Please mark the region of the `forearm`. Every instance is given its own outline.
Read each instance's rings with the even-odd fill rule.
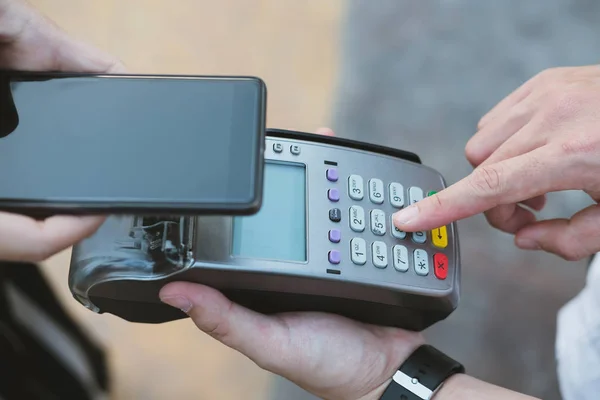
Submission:
[[[457,374],[448,379],[432,400],[468,400],[472,399],[483,400],[534,400],[536,398],[519,393],[485,382],[464,374]]]
[[[465,374],[456,374],[448,379],[437,393],[433,396],[432,400],[525,400],[536,400],[536,398],[522,394],[481,381]],[[360,400],[379,400],[391,380],[382,385],[375,391],[364,397]]]

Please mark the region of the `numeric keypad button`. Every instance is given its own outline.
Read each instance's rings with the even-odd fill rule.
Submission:
[[[387,268],[388,262],[387,247],[385,243],[380,241],[377,241],[372,244],[372,261],[376,268]]]
[[[376,235],[381,236],[385,235],[386,231],[386,226],[385,213],[381,210],[375,209],[371,211],[370,217],[371,227],[371,231]]]
[[[378,204],[382,204],[384,200],[384,186],[382,180],[374,178],[369,180],[369,194],[371,202]]]
[[[436,229],[434,229],[430,231],[432,240],[432,243],[437,247],[442,249],[448,246],[448,238],[446,226],[443,226]]]
[[[348,194],[351,199],[358,201],[362,200],[364,197],[364,185],[363,178],[358,175],[350,175],[348,179]]]
[[[422,200],[424,196],[423,190],[418,187],[414,186],[409,188],[409,198],[410,206]],[[422,244],[426,242],[426,232],[421,231],[419,232],[414,232],[412,235],[413,241],[417,243]]]
[[[393,260],[393,264],[395,269],[401,272],[406,272],[409,268],[408,251],[406,247],[402,245],[395,245],[392,250]]]
[[[363,232],[365,229],[365,213],[363,208],[359,206],[351,206],[349,210],[349,221],[350,227],[353,231],[358,232]]]
[[[423,199],[423,191],[421,188],[413,186],[409,190],[409,199],[410,205],[412,205]]]
[[[394,225],[393,220],[393,216],[390,217],[390,222],[391,232],[393,237],[399,239],[405,239],[407,234],[406,233],[405,231],[400,230]]]
[[[400,208],[404,207],[405,200],[404,197],[404,189],[403,185],[399,183],[394,182],[389,185],[389,192],[390,202],[393,207]]]
[[[367,259],[366,252],[367,252],[366,243],[364,239],[360,238],[353,238],[350,243],[351,250],[351,259],[354,264],[360,265],[364,265]]]
[[[418,275],[425,276],[429,274],[429,264],[428,255],[426,251],[422,249],[416,249],[414,252],[414,265],[415,271]]]
[[[412,238],[414,242],[421,244],[425,243],[427,237],[426,232],[422,231],[412,232]]]

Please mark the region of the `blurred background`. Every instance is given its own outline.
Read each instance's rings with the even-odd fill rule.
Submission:
[[[269,91],[268,126],[311,131],[320,126],[332,126],[338,135],[416,151],[427,164],[443,172],[450,184],[471,172],[464,156],[464,146],[484,113],[523,82],[544,69],[555,66],[593,64],[600,58],[600,2],[593,0],[515,0],[493,1],[469,0],[221,0],[179,0],[175,3],[158,0],[29,0],[65,30],[118,56],[135,73],[214,74],[258,75],[266,81]],[[559,399],[554,356],[556,311],[579,291],[584,283],[587,262],[566,262],[549,255],[516,250],[511,237],[491,229],[482,216],[459,222],[463,260],[463,298],[457,313],[426,332],[431,342],[464,363],[473,376],[547,400]],[[47,261],[44,271],[72,314],[105,346],[110,355],[113,399],[312,399],[293,385],[259,369],[253,363],[197,331],[189,320],[155,326],[133,325],[108,315],[95,315],[74,302],[67,289],[67,274],[70,254],[68,250]],[[541,217],[569,216],[590,203],[580,192],[553,194]]]

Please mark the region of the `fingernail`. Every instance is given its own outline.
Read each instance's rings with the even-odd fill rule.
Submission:
[[[191,302],[186,298],[182,296],[170,296],[162,298],[161,297],[161,301],[173,307],[177,308],[186,313],[187,313],[191,310],[192,306]]]
[[[396,212],[393,216],[394,221],[396,224],[400,224],[404,225],[409,223],[413,221],[418,215],[419,211],[418,207],[412,205],[400,211]]]
[[[519,248],[530,250],[535,250],[540,249],[538,242],[533,239],[525,237],[519,237],[516,239],[516,243]]]

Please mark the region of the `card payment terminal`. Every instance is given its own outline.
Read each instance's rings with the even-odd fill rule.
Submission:
[[[74,298],[97,313],[110,313],[133,322],[158,323],[187,317],[184,313],[160,302],[157,292],[167,283],[173,281],[193,281],[219,289],[231,300],[259,312],[316,311],[334,313],[365,322],[419,331],[449,316],[458,305],[460,290],[460,261],[458,237],[455,223],[426,232],[406,233],[394,228],[391,217],[394,212],[445,187],[445,181],[438,172],[422,164],[418,156],[412,153],[345,139],[270,128],[266,140],[263,202],[257,214],[246,216],[163,216],[112,216],[94,235],[74,246],[68,282]]]

